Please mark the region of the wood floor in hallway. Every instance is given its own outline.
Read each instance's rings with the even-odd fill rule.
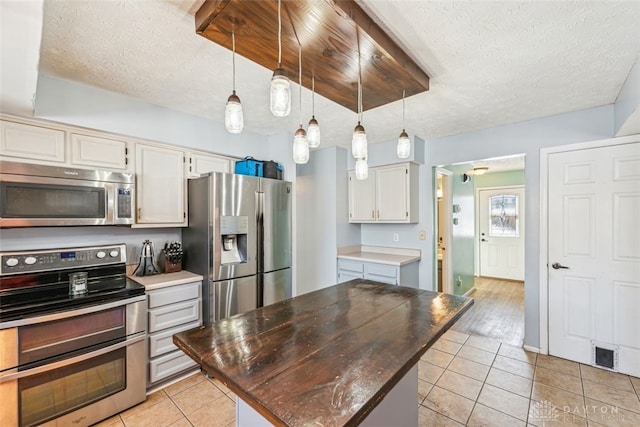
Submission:
[[[495,278],[477,277],[475,281],[475,289],[469,296],[475,299],[474,305],[453,325],[452,329],[463,333],[488,337],[518,347],[522,346],[524,337],[524,282],[503,280]]]

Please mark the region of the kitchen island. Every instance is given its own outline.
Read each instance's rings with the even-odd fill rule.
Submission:
[[[438,293],[359,279],[306,294],[174,335],[174,343],[199,364],[204,371],[221,381],[238,396],[237,425],[259,425],[261,420],[276,425],[299,426],[385,425],[417,425],[417,362],[424,353],[474,302],[469,298]]]

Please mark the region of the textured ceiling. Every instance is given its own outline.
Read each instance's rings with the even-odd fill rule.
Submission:
[[[406,99],[406,128],[409,133],[425,138],[438,137],[607,104],[613,103],[633,64],[640,56],[640,1],[582,1],[505,1],[487,2],[364,0],[359,2],[431,76],[430,91]],[[224,105],[231,91],[231,52],[195,34],[193,14],[203,0],[86,0],[46,0],[40,63],[40,72],[80,82],[223,123]],[[237,61],[237,90],[244,108],[245,129],[264,135],[295,131],[299,122],[297,89],[293,91],[294,105],[288,118],[273,118],[268,107],[268,86],[272,71],[239,57]],[[323,133],[323,145],[348,146],[357,114],[325,99],[316,96],[316,115]],[[364,122],[370,142],[385,142],[396,139],[402,128],[402,102],[398,101],[366,112]],[[311,115],[311,93],[303,90],[303,121],[306,125]]]

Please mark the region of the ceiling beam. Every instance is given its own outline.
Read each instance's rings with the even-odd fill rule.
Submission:
[[[357,113],[358,50],[360,52],[363,93],[363,111],[400,100],[404,89],[408,97],[429,89],[429,76],[395,42],[387,33],[352,0],[282,0],[282,67],[293,82],[298,82],[298,42],[302,44],[303,87],[311,88],[311,78],[315,76],[315,87],[317,93]],[[206,38],[231,50],[231,32],[236,31],[236,53],[271,70],[278,67],[278,29],[277,0],[266,1],[234,0],[207,0],[195,14],[196,32]]]

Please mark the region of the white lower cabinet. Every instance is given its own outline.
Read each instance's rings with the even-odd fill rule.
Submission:
[[[202,283],[199,281],[180,285],[171,286],[147,292],[148,310],[148,341],[149,361],[147,387],[154,386],[198,365],[193,360],[174,345],[172,335],[202,325],[201,294]]]
[[[415,262],[402,265],[396,265],[372,262],[368,262],[349,260],[338,258],[338,284],[349,280],[358,279],[363,279],[381,282],[394,285],[400,285],[414,287],[419,287],[418,279],[419,275],[418,267],[419,263]]]

